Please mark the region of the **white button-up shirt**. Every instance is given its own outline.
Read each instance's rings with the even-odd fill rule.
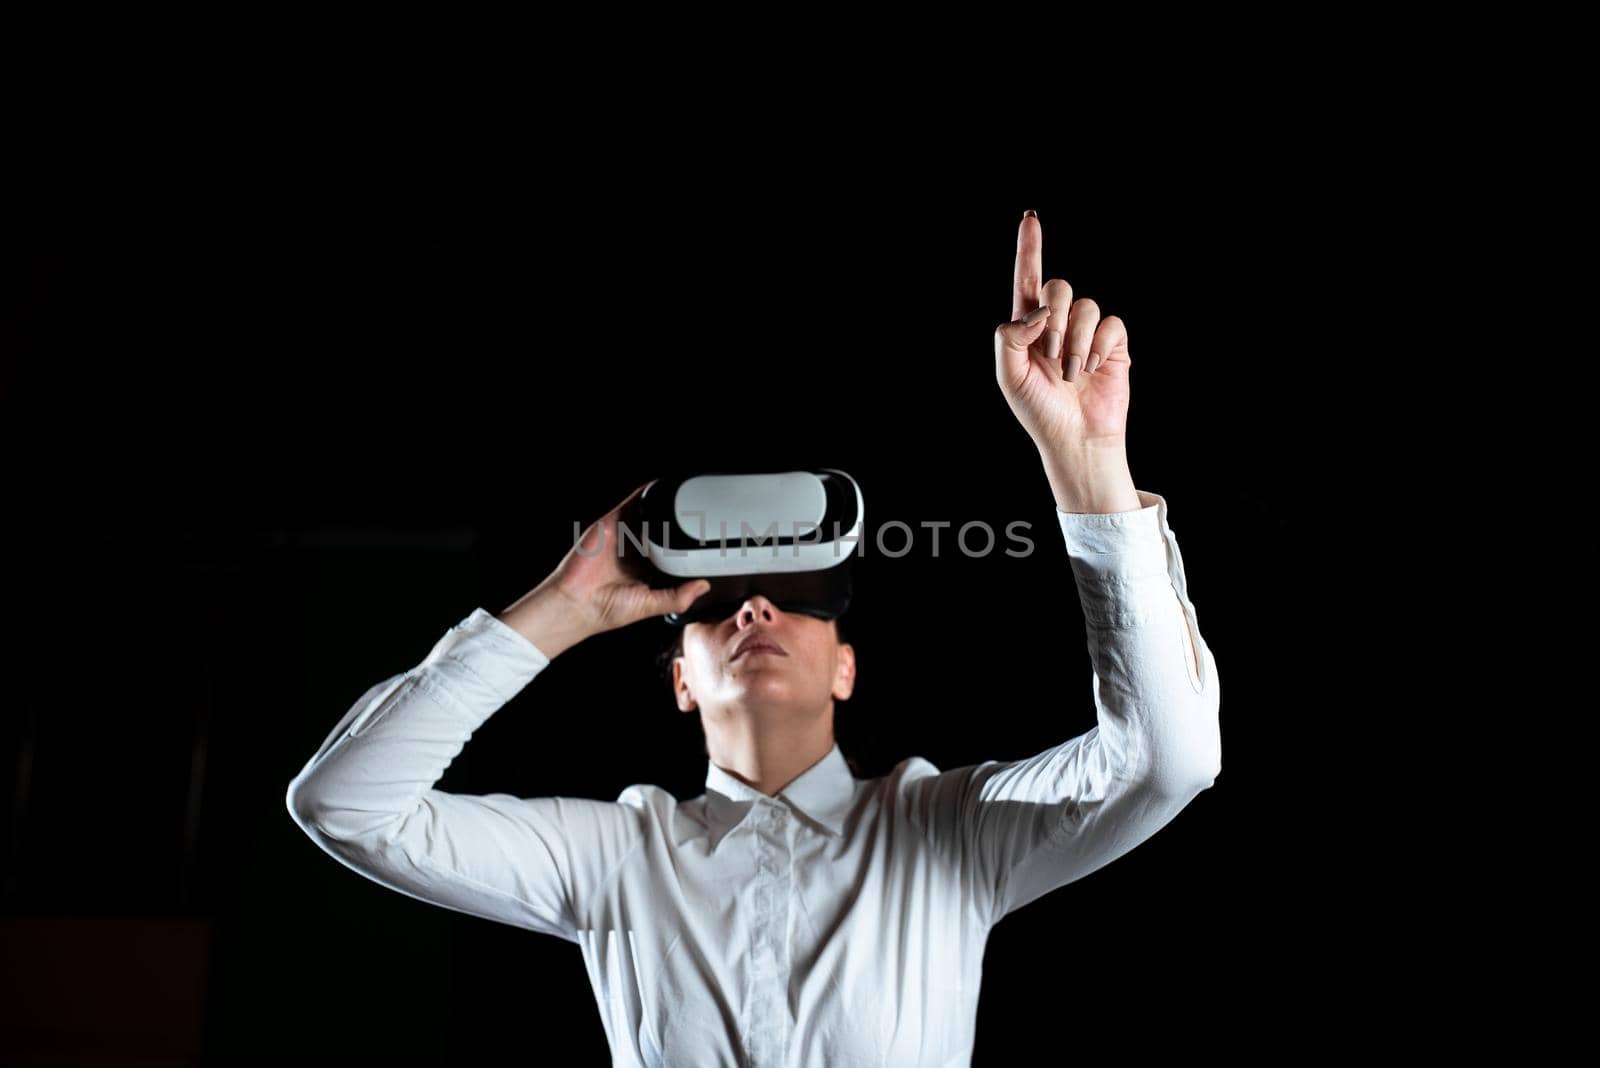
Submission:
[[[424,902],[578,943],[617,1065],[659,1066],[966,1066],[973,1050],[981,967],[988,931],[1007,914],[1125,855],[1173,819],[1220,771],[1219,690],[1214,658],[1200,634],[1162,496],[1140,491],[1143,508],[1116,514],[1057,513],[1086,618],[1098,725],[1031,757],[942,770],[911,756],[881,778],[855,779],[837,746],[774,796],[765,796],[708,760],[704,794],[683,802],[654,784],[631,785],[614,800],[441,792],[433,787],[476,729],[550,664],[541,649],[480,607],[446,633],[418,666],[374,685],[356,701],[287,790],[289,812],[312,841],[357,873]]]

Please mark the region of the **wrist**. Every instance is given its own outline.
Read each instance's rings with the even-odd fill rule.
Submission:
[[[581,605],[556,586],[543,583],[497,614],[498,618],[516,630],[552,659],[596,632],[587,621]]]
[[[1103,514],[1136,510],[1142,507],[1132,478],[1124,442],[1069,446],[1039,445],[1039,452],[1057,507],[1064,512]]]

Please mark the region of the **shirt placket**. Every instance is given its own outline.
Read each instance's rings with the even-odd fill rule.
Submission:
[[[781,1066],[787,1042],[789,1025],[786,994],[789,974],[788,931],[792,867],[788,835],[789,817],[780,804],[762,801],[754,835],[755,873],[751,887],[753,920],[750,938],[750,987],[747,1000],[749,1011],[746,1033],[746,1050],[751,1068]]]

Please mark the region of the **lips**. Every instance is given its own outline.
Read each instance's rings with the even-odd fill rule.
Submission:
[[[740,643],[731,659],[736,660],[745,654],[754,650],[763,650],[784,656],[788,654],[777,643],[763,635],[757,634],[746,638]]]

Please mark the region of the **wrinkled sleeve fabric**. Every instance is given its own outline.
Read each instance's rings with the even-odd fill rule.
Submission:
[[[1214,658],[1200,632],[1164,496],[1139,490],[1140,510],[1092,515],[1056,510],[1085,619],[1097,724],[1086,732],[1024,760],[994,761],[925,776],[913,784],[921,822],[959,863],[964,891],[990,924],[1050,891],[1085,876],[1132,850],[1168,823],[1220,774],[1220,695]]]
[[[575,797],[519,797],[506,793],[468,795],[441,791],[433,787],[478,727],[537,676],[551,661],[536,645],[487,610],[479,607],[445,634],[418,666],[374,685],[358,699],[287,788],[289,815],[314,843],[349,868],[386,887],[430,904],[577,942],[583,901],[642,838],[642,810],[628,804]]]

